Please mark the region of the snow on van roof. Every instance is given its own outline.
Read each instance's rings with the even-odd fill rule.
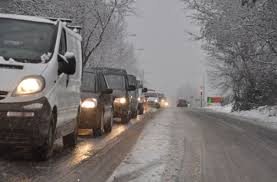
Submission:
[[[55,21],[52,21],[46,18],[33,16],[22,15],[8,14],[4,14],[0,13],[0,18],[5,18],[14,19],[21,20],[30,21],[37,22],[46,23],[55,24]]]

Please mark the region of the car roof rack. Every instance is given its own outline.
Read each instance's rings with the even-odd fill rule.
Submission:
[[[123,74],[127,75],[127,71],[124,69],[117,68],[101,67],[89,67],[91,68],[87,68],[86,71],[96,71],[101,72],[105,74]]]
[[[80,34],[81,33],[82,27],[80,26],[74,26],[68,25],[67,27],[69,28],[76,33]]]
[[[47,17],[43,17],[52,21],[58,21],[59,20],[65,23],[72,23],[72,19],[64,18],[59,18]]]

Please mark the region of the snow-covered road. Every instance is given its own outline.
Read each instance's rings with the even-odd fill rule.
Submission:
[[[196,110],[177,108],[172,108],[162,112],[150,122],[149,122],[139,138],[137,143],[132,150],[115,170],[107,182],[151,182],[170,181],[181,182],[185,181],[192,182],[198,182],[202,181],[211,182],[275,182],[277,178],[277,131],[252,124],[243,120],[226,115],[213,112],[207,112],[203,110]]]
[[[86,136],[79,137],[79,142],[76,149],[63,149],[57,142],[55,154],[51,160],[44,162],[10,158],[8,152],[0,155],[0,181],[17,182],[47,181],[60,182],[149,182],[263,182],[276,182],[277,176],[277,133],[274,129],[260,126],[249,122],[245,122],[245,118],[236,117],[223,113],[211,112],[206,110],[182,108],[169,108],[153,113],[149,113],[126,125],[116,124],[112,133],[96,139]]]

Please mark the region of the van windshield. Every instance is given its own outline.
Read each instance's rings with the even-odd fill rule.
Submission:
[[[123,75],[105,75],[105,78],[107,82],[109,88],[113,89],[124,90],[126,89],[125,84],[125,79]]]
[[[15,61],[26,63],[44,63],[49,61],[52,56],[55,44],[55,38],[56,26],[51,24],[35,22],[29,21],[17,20],[5,18],[0,18],[0,27],[2,27],[0,30],[0,56],[6,60],[12,59]]]

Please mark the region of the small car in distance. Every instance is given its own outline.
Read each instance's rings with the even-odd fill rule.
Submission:
[[[93,129],[93,136],[97,137],[103,135],[104,132],[111,132],[113,125],[113,103],[112,94],[113,90],[108,88],[106,81],[102,73],[92,69],[88,71],[86,70],[83,74],[83,78],[81,90],[81,107],[80,118],[79,129]]]
[[[160,104],[162,108],[166,108],[169,107],[169,103],[167,98],[166,97],[162,97],[160,100]]]
[[[188,102],[184,99],[178,99],[177,103],[177,107],[188,107]]]
[[[146,95],[145,96],[147,99],[147,106],[153,107],[157,109],[159,109],[161,107],[160,102],[159,94],[155,92],[148,92],[144,94]]]
[[[141,80],[137,80],[138,88],[138,114],[141,115],[143,114],[145,109],[146,99],[144,93],[147,92],[148,89],[143,87],[143,84]]]

